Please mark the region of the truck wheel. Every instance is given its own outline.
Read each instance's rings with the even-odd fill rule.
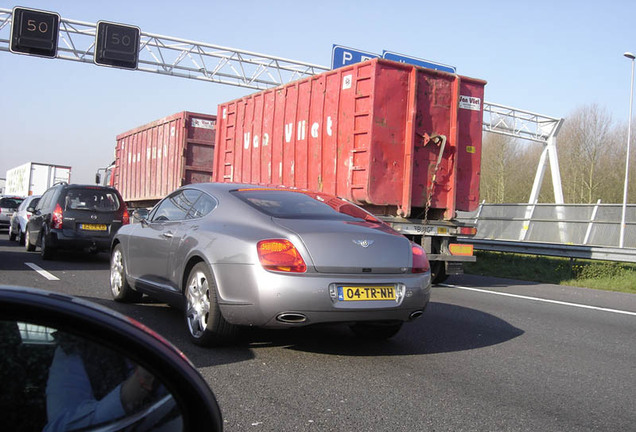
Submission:
[[[121,245],[117,244],[113,250],[111,257],[111,265],[110,280],[111,292],[114,300],[120,302],[139,302],[142,298],[143,294],[133,289],[127,281],[123,254]]]
[[[445,264],[443,261],[435,261],[430,263],[431,265],[431,271],[432,283],[435,284],[443,283],[448,277],[446,273]]]
[[[215,281],[206,263],[200,262],[193,267],[188,277],[184,291],[185,301],[185,319],[190,338],[196,345],[207,346],[218,345],[228,341],[236,335],[238,328],[226,321],[222,315],[218,304]]]
[[[54,254],[55,250],[49,243],[50,243],[47,239],[45,232],[42,232],[41,237],[40,247],[41,249],[41,256],[43,260],[48,260],[52,259]]]
[[[30,237],[30,235],[28,229],[27,229],[25,233],[25,249],[30,252],[35,251],[35,244],[32,244]]]
[[[359,322],[350,326],[351,329],[358,337],[366,339],[381,340],[389,339],[399,332],[403,323],[401,322]]]
[[[18,241],[19,245],[25,245],[25,232],[20,230],[18,234]]]

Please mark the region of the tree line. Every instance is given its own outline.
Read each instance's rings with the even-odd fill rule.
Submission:
[[[578,108],[565,118],[563,125],[556,138],[556,142],[564,199],[565,203],[582,204],[596,203],[599,199],[604,203],[622,203],[625,172],[625,162],[627,138],[627,124],[614,121],[608,110],[596,104],[590,104]],[[543,144],[492,133],[484,133],[480,186],[481,192],[481,199],[488,203],[519,203],[528,202],[541,153],[543,149]],[[636,203],[636,123],[632,123],[629,187],[627,203]],[[555,202],[550,171],[546,169],[538,202],[545,203]]]

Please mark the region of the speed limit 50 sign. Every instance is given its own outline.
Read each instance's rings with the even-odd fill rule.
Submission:
[[[50,58],[56,57],[57,53],[59,24],[61,16],[57,13],[25,8],[17,7],[13,9],[13,17],[11,27],[10,52],[40,56]]]
[[[129,69],[137,69],[139,52],[140,30],[138,27],[102,21],[97,22],[96,41],[96,45],[94,53],[94,62],[99,65],[111,66]]]

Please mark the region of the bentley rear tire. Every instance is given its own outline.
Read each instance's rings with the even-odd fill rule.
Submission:
[[[185,301],[185,319],[190,338],[196,345],[207,346],[218,345],[227,342],[237,335],[237,327],[227,322],[224,318],[219,307],[215,281],[207,264],[200,262],[194,266],[190,272],[184,291]]]

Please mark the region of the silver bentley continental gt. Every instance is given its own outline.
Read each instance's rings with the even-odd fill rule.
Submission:
[[[357,335],[372,338],[389,338],[398,332],[403,323],[420,317],[430,298],[431,277],[428,260],[424,250],[363,209],[345,200],[329,195],[300,190],[225,183],[200,183],[182,187],[163,199],[138,223],[122,226],[113,240],[111,251],[111,290],[115,301],[136,302],[145,294],[185,310],[185,320],[192,342],[201,345],[213,345],[231,340],[241,326],[277,328],[336,322],[347,323]]]

